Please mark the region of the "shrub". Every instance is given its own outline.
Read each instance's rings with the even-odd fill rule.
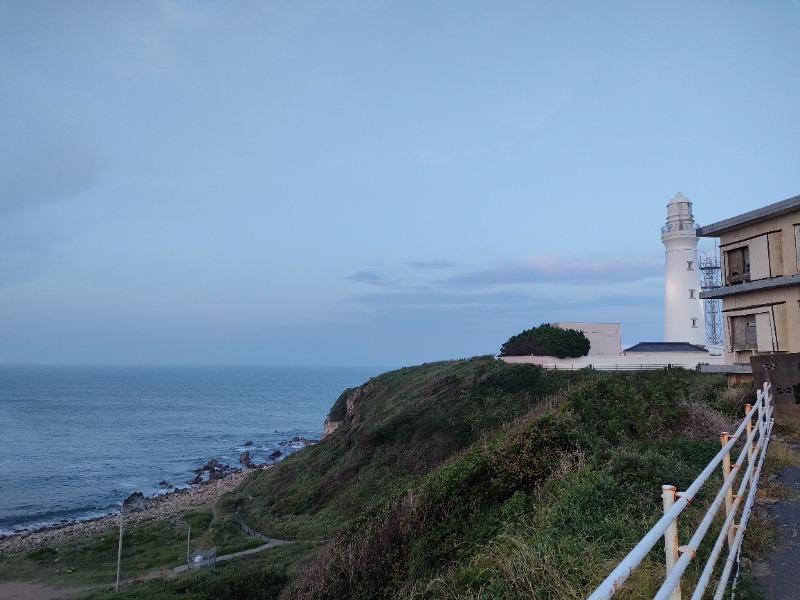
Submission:
[[[552,356],[559,358],[573,357],[573,358],[587,355],[590,349],[590,343],[587,337],[580,331],[572,329],[562,329],[546,323],[522,332],[512,337],[501,346],[500,356],[518,356],[529,355]]]

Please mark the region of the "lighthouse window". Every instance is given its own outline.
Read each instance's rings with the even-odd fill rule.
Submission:
[[[687,271],[691,271],[694,270],[693,263],[695,261],[687,261]]]
[[[697,328],[697,323],[698,319],[696,318],[692,318],[691,321],[692,324],[691,325],[692,328]]]
[[[689,292],[689,298],[691,299],[695,299],[695,289],[690,289]]]

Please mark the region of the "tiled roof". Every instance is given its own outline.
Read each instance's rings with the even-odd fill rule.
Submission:
[[[697,352],[708,353],[704,347],[686,342],[641,342],[627,349],[623,353],[674,353]]]

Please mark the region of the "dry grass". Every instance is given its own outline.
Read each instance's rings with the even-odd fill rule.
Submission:
[[[735,431],[737,424],[728,419],[717,411],[704,404],[695,404],[687,407],[686,415],[682,417],[677,425],[671,427],[672,432],[680,436],[711,440],[718,439],[722,431]]]
[[[720,396],[720,402],[729,407],[733,414],[744,414],[744,408],[745,404],[754,404],[756,399],[756,394],[754,388],[750,385],[737,385],[726,388]]]
[[[800,441],[800,418],[791,418],[789,419],[776,419],[773,430],[774,434],[781,438],[785,438],[791,440]]]
[[[789,466],[796,467],[800,466],[800,454],[787,443],[779,439],[775,439],[769,442],[764,464],[764,474],[770,475],[775,474],[781,469]]]

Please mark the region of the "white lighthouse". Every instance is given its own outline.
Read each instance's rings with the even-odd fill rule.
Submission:
[[[700,274],[697,256],[697,246],[696,227],[692,213],[692,203],[679,192],[670,201],[667,206],[667,223],[662,229],[661,238],[665,248],[664,342],[686,342],[702,345],[706,344],[706,336],[703,305],[699,296],[701,289]]]

